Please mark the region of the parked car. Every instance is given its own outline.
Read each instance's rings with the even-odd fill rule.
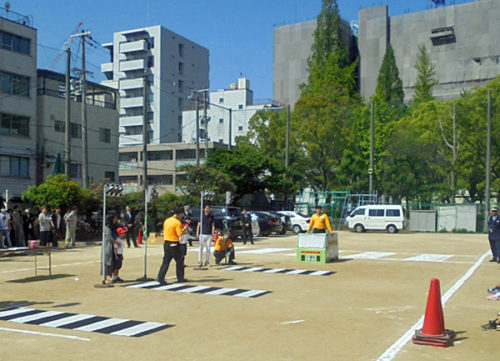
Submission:
[[[241,212],[239,208],[230,206],[231,207],[219,206],[211,206],[211,214],[213,215],[215,223],[215,227],[220,230],[224,229],[226,223],[229,230],[231,230],[232,236],[235,238],[239,237],[243,237],[243,223],[241,217]],[[191,226],[195,231],[198,224],[200,217],[200,207],[199,206],[191,208],[192,219]]]
[[[349,228],[353,229],[357,232],[363,232],[367,230],[385,230],[389,233],[396,233],[405,227],[406,223],[404,212],[402,206],[398,205],[367,205],[358,207],[347,217],[346,222]]]
[[[280,233],[283,228],[282,222],[280,217],[267,212],[257,211],[259,212],[251,212],[252,222],[253,225],[255,220],[258,224],[258,230],[256,226],[252,228],[255,236],[266,236],[272,233]]]
[[[289,216],[280,212],[268,212],[280,218],[282,223],[282,228],[280,232],[279,233],[283,235],[284,234],[288,231],[292,231],[292,224]]]
[[[282,214],[289,217],[291,225],[292,231],[296,234],[298,234],[302,232],[306,232],[309,224],[310,218],[303,215],[302,214],[291,211],[279,211],[278,214]]]

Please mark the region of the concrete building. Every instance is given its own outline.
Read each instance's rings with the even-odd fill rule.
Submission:
[[[36,146],[36,92],[37,70],[36,66],[37,54],[37,30],[33,28],[31,18],[0,7],[0,195],[5,195],[5,191],[9,190],[9,198],[13,197],[18,198],[31,185],[35,185],[37,155]]]
[[[314,41],[314,34],[317,24],[316,20],[279,26],[274,28],[274,48],[273,77],[273,99],[283,104],[289,104],[293,108],[300,95],[300,84],[308,82],[308,59],[312,53],[311,48]],[[343,38],[351,59],[354,60],[357,55],[357,51],[355,39],[352,34],[351,28],[347,22],[342,21]]]
[[[154,188],[159,195],[167,192],[174,193],[179,193],[180,191],[177,186],[178,180],[183,177],[183,173],[178,170],[182,165],[196,165],[196,147],[194,144],[170,143],[171,144],[148,145],[147,150],[148,160],[147,164],[148,168],[148,185]],[[140,191],[143,178],[143,150],[142,146],[119,147],[119,183],[123,185],[127,191]],[[208,142],[208,149],[225,147],[225,145],[213,142]],[[203,163],[205,158],[205,146],[200,146],[200,162]]]
[[[149,85],[147,89],[147,108],[149,123],[148,136],[150,144],[156,144],[174,142],[181,142],[182,112],[187,98],[193,90],[208,88],[209,62],[209,53],[207,49],[183,37],[160,26],[155,26],[113,33],[113,43],[103,44],[111,52],[111,62],[102,64],[101,70],[108,79],[102,83],[119,89],[120,101],[120,146],[130,146],[142,144],[143,104],[143,78],[146,74]]]
[[[389,41],[392,45],[400,75],[403,83],[406,102],[413,97],[417,73],[414,67],[420,44],[425,44],[431,60],[436,66],[436,79],[439,83],[434,89],[434,95],[441,99],[449,99],[459,97],[462,90],[482,85],[500,74],[500,43],[497,38],[500,33],[500,0],[483,0],[389,17],[387,5],[359,10],[359,38],[361,95],[367,100],[374,92],[379,69]]]
[[[204,112],[203,97],[200,97],[199,120],[200,118],[200,140],[203,141],[207,138],[207,140],[225,144],[229,144],[229,134],[231,134],[231,144],[235,145],[235,137],[247,135],[249,121],[254,114],[259,110],[271,105],[261,104],[257,105],[253,103],[253,92],[250,88],[250,81],[245,78],[239,78],[237,83],[232,83],[229,88],[210,92],[208,96],[207,112],[208,124],[203,117]],[[185,143],[196,143],[196,110],[187,110],[183,112],[183,126],[182,141]]]
[[[86,105],[87,117],[88,171],[89,183],[96,182],[105,178],[115,182],[118,177],[118,145],[119,141],[118,126],[117,93],[115,89],[87,81]],[[36,184],[42,183],[47,175],[53,174],[55,162],[58,155],[63,163],[65,156],[65,75],[46,70],[38,70],[37,101],[37,115],[38,130],[36,138],[38,145],[37,155],[39,155],[37,163]],[[72,79],[70,110],[70,138],[71,149],[70,156],[71,160],[70,177],[77,182],[82,183],[82,157],[81,94],[77,79]]]

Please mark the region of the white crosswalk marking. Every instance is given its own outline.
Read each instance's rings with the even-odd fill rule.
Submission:
[[[121,330],[114,332],[111,333],[111,335],[126,336],[132,336],[145,332],[152,330],[159,327],[163,326],[164,324],[153,322],[144,322],[144,323]]]
[[[149,281],[151,282],[147,282],[139,284],[128,286],[130,288],[143,288],[156,285],[159,285],[159,282],[157,281]]]
[[[210,295],[222,295],[229,292],[237,290],[237,288],[221,288],[219,289],[205,293],[205,294]]]
[[[87,314],[76,314],[78,315],[74,315],[61,319],[52,321],[41,324],[39,325],[42,326],[53,327],[55,328],[70,324],[76,322],[95,317],[95,316]]]
[[[80,327],[74,329],[74,330],[83,331],[87,331],[89,332],[94,331],[105,328],[111,326],[117,325],[128,321],[130,321],[126,319],[111,318],[104,320],[93,323]]]
[[[306,270],[301,269],[297,269],[295,270],[294,270],[286,272],[286,274],[300,274],[308,271]]]
[[[56,315],[62,314],[64,312],[52,311],[47,311],[43,312],[32,315],[11,319],[9,321],[20,323],[24,323],[39,319]]]
[[[183,284],[176,283],[174,284],[170,284],[158,287],[153,288],[153,290],[155,290],[159,291],[172,289],[179,288],[185,285]]]
[[[250,268],[241,270],[244,272],[254,272],[264,269],[261,267],[252,267]]]
[[[427,262],[436,262],[440,263],[445,261],[450,258],[454,256],[453,255],[443,254],[421,254],[413,257],[405,258],[404,261],[408,261]]]
[[[394,255],[397,254],[394,252],[365,252],[356,254],[350,255],[348,255],[347,258],[356,259],[378,259]]]
[[[211,288],[208,286],[195,286],[185,289],[179,290],[179,292],[192,293],[197,291],[206,289]]]
[[[308,274],[311,275],[316,276],[320,276],[326,274],[327,274],[332,271],[315,271],[315,272]]]
[[[231,271],[234,270],[238,270],[244,267],[241,266],[234,266],[227,268],[223,268],[223,270]]]
[[[18,308],[10,310],[0,312],[0,317],[4,317],[13,315],[26,312],[32,311],[35,309],[27,308]]]
[[[284,270],[286,269],[277,268],[276,269],[272,269],[264,271],[262,272],[265,273],[276,273]]]
[[[257,290],[251,290],[238,294],[236,294],[235,297],[244,297],[246,298],[258,295],[264,293],[268,292],[267,291]]]

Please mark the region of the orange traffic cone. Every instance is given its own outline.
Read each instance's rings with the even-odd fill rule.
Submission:
[[[137,242],[138,244],[142,244],[143,243],[142,240],[142,231],[139,227]]]
[[[413,337],[413,343],[433,346],[446,347],[451,345],[456,335],[454,331],[445,329],[444,323],[444,319],[441,300],[440,284],[439,279],[434,278],[431,281],[427,303],[423,328],[416,331]]]

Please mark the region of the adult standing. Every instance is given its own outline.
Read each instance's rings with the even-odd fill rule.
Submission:
[[[493,257],[489,262],[496,262],[500,263],[500,217],[498,214],[498,207],[491,207],[491,214],[488,219],[488,236],[491,250]]]
[[[12,220],[15,233],[15,242],[18,247],[26,246],[24,233],[23,230],[23,222],[20,210],[18,206],[17,205],[13,207],[13,211]]]
[[[139,247],[136,242],[136,238],[135,219],[135,215],[131,210],[130,206],[126,206],[126,210],[124,214],[124,225],[128,230],[126,238],[128,248],[130,248],[130,239],[131,237],[135,248]]]
[[[312,216],[310,220],[309,225],[307,232],[311,231],[312,228],[313,232],[314,233],[325,233],[328,228],[329,232],[333,232],[332,228],[329,221],[328,215],[322,213],[322,207],[318,205],[317,207],[316,205],[316,213]]]
[[[0,211],[0,244],[1,248],[13,247],[12,246],[8,229],[9,217],[9,216],[6,212],[6,208],[1,208]],[[6,242],[7,246],[4,246]],[[5,242],[4,244],[4,240],[5,238]]]
[[[162,285],[166,285],[165,277],[172,259],[173,258],[176,263],[176,274],[178,282],[184,282],[188,281],[184,277],[184,266],[182,252],[179,241],[184,232],[181,220],[184,213],[182,207],[175,210],[173,215],[165,220],[163,227],[164,235],[164,257],[156,280]]]
[[[199,241],[199,267],[202,267],[202,265],[209,266],[211,244],[213,240],[213,236],[215,229],[215,224],[213,216],[210,212],[211,208],[210,205],[206,205],[198,223],[196,237]],[[203,251],[204,247],[206,249],[205,262],[206,263],[202,264],[203,256]]]
[[[75,247],[76,245],[76,227],[77,223],[78,211],[76,207],[73,207],[71,211],[71,212],[64,216],[64,219],[66,227],[66,233],[65,242],[66,248],[71,247]]]
[[[51,216],[54,227],[52,230],[52,242],[54,247],[58,247],[58,242],[61,238],[62,237],[63,225],[64,224],[61,212],[61,208],[60,207],[56,207],[55,211]]]
[[[52,219],[48,214],[48,210],[46,206],[44,206],[38,218],[39,219],[40,235],[40,245],[43,246],[47,246],[47,245],[51,240],[51,227],[53,227]]]
[[[248,212],[246,208],[243,208],[242,213],[243,228],[244,236],[243,244],[246,244],[248,240],[253,244],[254,244],[253,238],[252,223],[251,215]]]
[[[33,215],[31,214],[30,209],[25,209],[23,216],[23,227],[26,244],[31,240],[35,239],[34,228],[34,221],[35,219]]]

